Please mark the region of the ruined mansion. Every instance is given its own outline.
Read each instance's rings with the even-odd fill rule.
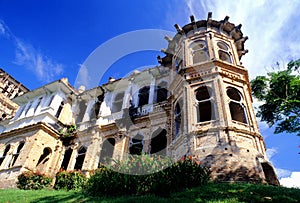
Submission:
[[[140,71],[134,71],[129,75],[120,79],[111,79],[105,84],[87,90],[83,87],[76,89],[69,84],[66,78],[51,83],[30,91],[1,69],[0,85],[1,97],[0,148],[0,188],[16,187],[17,176],[26,171],[38,171],[53,178],[59,170],[80,170],[88,175],[89,171],[96,169],[102,164],[108,164],[111,159],[125,160],[131,155],[156,154],[169,157],[173,160],[177,160],[186,155],[212,171],[212,179],[220,181],[240,181],[263,182],[278,185],[279,183],[273,167],[266,157],[264,140],[259,130],[252,104],[251,89],[247,70],[240,62],[243,55],[248,52],[243,47],[247,39],[241,31],[241,25],[236,25],[230,22],[227,16],[221,21],[212,20],[212,14],[208,13],[207,19],[196,21],[192,15],[189,23],[181,27],[176,24],[176,34],[172,38],[167,36],[168,46],[164,51],[164,57],[158,57],[159,65]]]

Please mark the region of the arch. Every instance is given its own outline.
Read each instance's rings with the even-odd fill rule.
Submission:
[[[63,160],[61,165],[61,169],[66,170],[68,169],[68,167],[73,151],[73,149],[71,148],[67,148],[69,149],[65,150],[65,152]]]
[[[183,103],[182,99],[179,99],[179,100],[175,105],[174,113],[175,117],[174,115],[175,125],[175,136],[176,136],[182,131],[183,125],[183,112],[182,114]]]
[[[123,103],[125,92],[120,92],[116,94],[113,101],[112,108],[112,113],[118,112],[122,110]]]
[[[86,155],[87,149],[85,146],[81,146],[78,151],[78,156],[77,154],[76,162],[74,168],[76,170],[81,170],[83,166],[84,160]]]
[[[3,153],[2,157],[0,157],[0,167],[1,165],[2,164],[4,160],[7,155],[7,154],[9,151],[11,147],[11,146],[9,143],[8,146],[7,144]]]
[[[232,120],[233,120],[247,124],[247,118],[245,108],[243,102],[243,98],[241,93],[236,88],[230,87],[226,89],[227,96],[228,96],[230,100],[229,103],[229,107]]]
[[[36,165],[36,166],[43,165],[44,165],[48,162],[51,155],[52,151],[49,147],[45,147],[47,148],[44,148],[43,153],[40,157]]]
[[[62,111],[65,104],[64,101],[62,101],[59,107],[55,116],[56,118],[60,118],[59,117]]]
[[[109,138],[107,139],[102,143],[101,150],[100,159],[100,163],[109,163],[111,160],[113,156],[115,144],[115,139],[113,138]]]
[[[166,100],[167,100],[168,95],[168,91],[167,86],[168,88],[168,83],[164,81],[163,81],[161,82],[160,82],[156,88],[156,102],[162,102]]]
[[[167,140],[167,131],[164,129],[159,128],[152,134],[151,139],[151,147],[150,154],[152,154],[156,153],[160,155],[164,155],[166,154]]]
[[[190,59],[190,63],[193,64],[194,64],[202,62],[207,61],[209,60],[209,56],[207,46],[205,41],[203,40],[197,40],[190,44],[190,55],[191,55]]]
[[[15,153],[14,153],[12,157],[11,164],[9,165],[14,166],[15,163],[19,155],[21,150],[23,147],[25,143],[23,140],[22,142],[20,142]]]
[[[195,90],[195,96],[197,103],[197,122],[202,122],[209,121],[215,119],[214,107],[212,98],[212,89],[206,86],[202,86]]]
[[[130,154],[133,155],[141,155],[143,151],[143,144],[144,146],[143,136],[141,134],[137,134],[135,137],[130,140],[129,151]]]
[[[220,60],[225,61],[231,63],[232,63],[232,59],[230,49],[228,44],[222,41],[218,41],[217,43],[218,51],[218,55]]]
[[[267,183],[273,185],[280,185],[280,184],[272,166],[268,163],[266,162],[262,162],[261,164],[265,177]]]
[[[139,90],[138,97],[138,105],[139,107],[145,105],[149,103],[149,99],[150,87],[148,86],[146,86],[144,87]]]

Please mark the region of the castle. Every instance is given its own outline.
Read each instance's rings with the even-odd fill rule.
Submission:
[[[86,90],[82,87],[77,90],[69,84],[65,78],[28,92],[23,87],[24,94],[11,100],[20,107],[13,117],[0,122],[0,188],[14,187],[19,174],[25,171],[38,171],[52,177],[60,170],[80,170],[88,174],[88,171],[98,168],[100,163],[107,163],[111,159],[125,160],[130,154],[137,155],[143,153],[165,155],[177,160],[184,156],[189,156],[212,171],[212,179],[220,181],[237,181],[266,182],[270,184],[279,185],[277,177],[272,166],[266,157],[266,149],[263,138],[259,131],[253,107],[248,72],[241,64],[240,59],[248,52],[244,48],[244,44],[247,39],[241,31],[241,25],[237,26],[230,22],[227,16],[221,21],[213,20],[210,12],[206,20],[195,21],[194,16],[190,17],[191,22],[182,27],[175,25],[177,32],[173,38],[166,36],[168,44],[164,57],[158,57],[159,66],[139,71],[134,71],[129,76],[116,80],[111,78],[108,83]],[[3,84],[6,79],[0,78]],[[74,131],[75,123],[78,128]]]

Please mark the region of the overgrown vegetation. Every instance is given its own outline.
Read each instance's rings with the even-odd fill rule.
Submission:
[[[189,159],[185,159],[173,164],[165,169],[161,162],[167,162],[169,161],[150,157],[147,155],[133,157],[123,162],[119,162],[109,167],[102,167],[96,171],[89,179],[84,191],[89,195],[98,196],[104,196],[102,195],[115,196],[126,195],[154,194],[162,196],[166,196],[173,192],[197,186],[203,185],[208,183],[210,176],[210,171]],[[150,172],[156,170],[156,173],[150,173]],[[140,175],[144,173],[146,175]],[[159,167],[161,170],[158,171]]]
[[[77,171],[73,171],[69,172],[65,171],[61,171],[56,175],[56,179],[54,187],[54,189],[59,190],[79,190],[83,188],[87,180],[87,178],[81,172]]]
[[[52,178],[45,176],[45,175],[38,172],[34,172],[28,171],[29,172],[25,172],[18,176],[17,187],[24,190],[37,190],[46,189],[51,187]]]

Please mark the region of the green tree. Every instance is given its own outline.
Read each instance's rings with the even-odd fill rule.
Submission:
[[[300,78],[299,73],[300,59],[289,62],[287,66],[284,70],[275,70],[271,72],[267,73],[267,76],[258,76],[251,81],[252,92],[253,96],[263,103],[263,104],[259,106],[257,116],[260,117],[261,121],[265,121],[270,127],[275,124],[275,134],[284,132],[291,133],[295,133],[300,137]]]

